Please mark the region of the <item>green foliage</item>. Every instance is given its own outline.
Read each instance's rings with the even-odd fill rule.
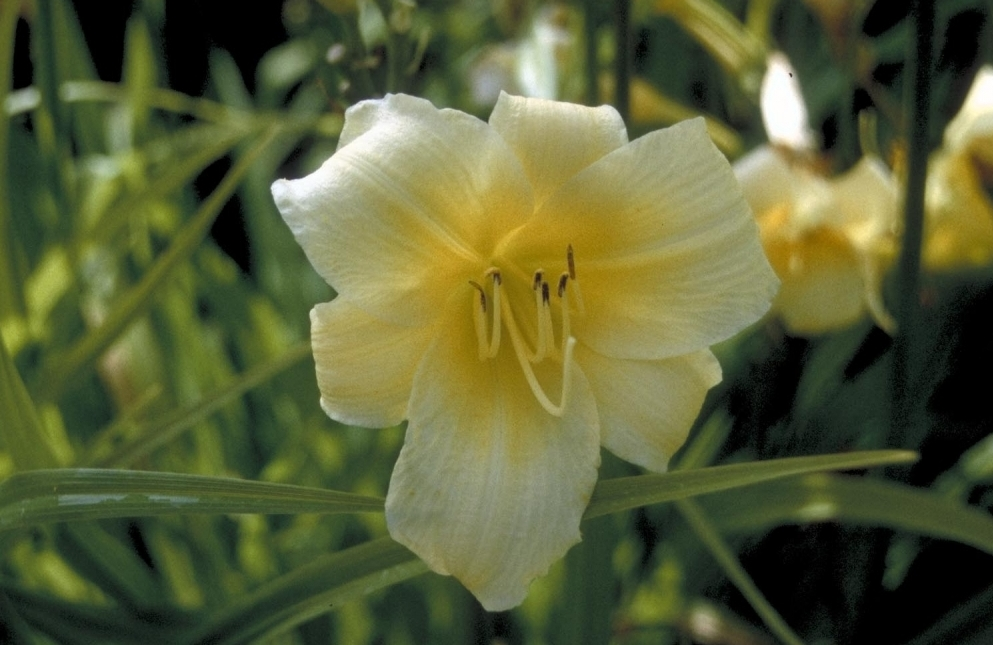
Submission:
[[[120,33],[121,67],[108,75],[69,0],[38,0],[34,3],[0,2],[0,550],[0,643],[393,643],[462,642],[577,643],[705,642],[701,619],[730,642],[854,642],[907,614],[888,642],[980,642],[991,633],[989,572],[993,566],[993,472],[987,381],[974,378],[988,370],[993,274],[986,268],[922,277],[923,284],[889,275],[890,302],[907,302],[916,332],[896,344],[866,322],[810,340],[789,337],[773,322],[762,323],[718,349],[725,372],[668,475],[637,474],[608,456],[585,517],[584,541],[537,583],[521,609],[490,616],[455,581],[431,574],[414,555],[385,536],[382,501],[404,429],[366,430],[332,423],[320,409],[308,342],[308,309],[333,295],[308,264],[270,201],[271,180],[310,171],[333,151],[347,105],[398,90],[482,115],[489,111],[479,71],[528,39],[545,6],[537,1],[413,3],[406,0],[288,0],[282,5],[285,41],[264,51],[254,70],[220,45],[204,56],[207,78],[202,97],[171,88],[164,1],[137,2]],[[911,140],[904,94],[913,99],[902,64],[911,41],[910,17],[881,18],[892,3],[850,2],[847,22],[820,20],[812,2],[631,2],[632,76],[668,100],[657,114],[706,114],[733,150],[763,140],[756,93],[766,51],[785,49],[803,80],[803,92],[834,171],[852,166],[862,150],[857,112],[869,102],[876,114],[873,146],[898,161]],[[913,149],[926,158],[968,87],[966,71],[991,57],[989,3],[959,0],[938,8],[932,94]],[[607,100],[619,36],[605,2],[557,4],[555,17],[574,41],[556,88],[567,100]],[[947,600],[915,613],[933,600],[927,570],[976,570]],[[948,58],[971,18],[982,23],[969,61]],[[632,94],[632,134],[659,127],[663,118],[641,120]]]

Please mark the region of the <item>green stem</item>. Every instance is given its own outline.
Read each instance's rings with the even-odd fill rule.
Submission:
[[[596,10],[597,4],[596,0],[586,0],[584,4],[584,20],[583,24],[585,53],[584,57],[585,89],[585,103],[590,106],[600,105],[597,51],[597,31]]]
[[[15,271],[15,256],[12,238],[8,182],[9,136],[10,119],[5,110],[0,110],[0,249],[5,249],[0,255],[0,311],[4,317],[16,314],[23,315],[25,311],[22,295]],[[12,85],[12,68],[15,28],[20,6],[19,2],[5,2],[0,5],[0,106],[4,105]]]
[[[630,72],[631,60],[630,15],[631,9],[629,0],[615,0],[616,47],[615,64],[615,90],[614,105],[625,122],[629,122],[630,110]]]
[[[924,220],[924,203],[929,146],[929,126],[933,45],[934,0],[913,0],[911,7],[912,35],[908,79],[905,95],[905,114],[909,115],[908,129],[909,143],[903,236],[898,267],[898,332],[894,340],[892,409],[889,446],[917,445],[909,435],[917,407],[912,389],[916,369],[914,351],[917,338],[920,314],[919,296],[920,280],[919,272]]]

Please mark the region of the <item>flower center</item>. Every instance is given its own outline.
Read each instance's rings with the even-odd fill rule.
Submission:
[[[473,280],[469,281],[478,294],[478,300],[472,309],[480,360],[486,360],[497,356],[502,338],[502,329],[505,325],[517,360],[532,392],[544,409],[554,416],[561,417],[566,407],[571,387],[571,368],[573,352],[576,341],[571,335],[570,320],[572,306],[580,315],[584,309],[576,275],[573,250],[570,244],[567,249],[567,270],[561,273],[553,287],[547,280],[543,269],[536,269],[530,286],[534,297],[535,334],[533,344],[528,342],[521,330],[518,318],[521,312],[513,307],[510,298],[506,297],[502,274],[499,268],[491,267],[484,274],[482,283]],[[532,365],[547,360],[561,361],[561,391],[558,404],[553,403],[538,380]],[[553,292],[558,301],[560,326],[556,335],[553,317]]]

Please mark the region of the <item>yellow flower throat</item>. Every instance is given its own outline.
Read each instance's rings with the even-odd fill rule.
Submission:
[[[468,281],[478,293],[478,302],[472,309],[480,361],[496,357],[500,347],[502,328],[505,323],[514,352],[525,378],[535,397],[545,410],[554,416],[561,417],[567,406],[571,383],[571,368],[575,339],[571,334],[570,321],[570,308],[575,305],[577,313],[582,314],[583,304],[576,275],[573,249],[570,244],[567,249],[567,269],[558,276],[555,294],[559,301],[560,313],[560,326],[557,343],[553,320],[551,287],[542,268],[533,273],[532,287],[536,320],[536,336],[532,347],[522,333],[509,298],[501,296],[504,291],[502,274],[499,268],[491,267],[484,272],[482,283],[472,280]],[[559,404],[553,403],[539,382],[532,366],[547,359],[562,361],[562,383]]]

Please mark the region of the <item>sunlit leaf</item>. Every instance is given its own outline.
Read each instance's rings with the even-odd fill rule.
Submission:
[[[310,344],[304,344],[290,350],[283,355],[242,374],[227,386],[191,406],[142,427],[135,437],[109,454],[96,459],[92,465],[103,467],[116,467],[127,466],[173,440],[182,433],[246,392],[266,381],[310,355]]]
[[[383,501],[377,498],[321,489],[219,477],[143,471],[88,469],[32,470],[16,474],[0,484],[0,531],[18,529],[43,523],[86,520],[118,517],[219,513],[256,513],[269,514],[382,512]]]
[[[178,264],[189,257],[202,241],[214,220],[256,158],[267,148],[280,131],[275,128],[260,140],[250,153],[241,158],[176,236],[168,249],[161,254],[139,283],[124,294],[102,324],[94,329],[66,352],[49,357],[43,366],[39,380],[42,399],[56,400],[65,385],[93,364],[102,352],[107,349],[123,330],[141,314],[158,288]]]
[[[2,415],[2,445],[9,451],[16,467],[23,469],[52,467],[57,464],[55,455],[48,443],[39,414],[7,350],[2,338],[0,338],[0,415]]]

